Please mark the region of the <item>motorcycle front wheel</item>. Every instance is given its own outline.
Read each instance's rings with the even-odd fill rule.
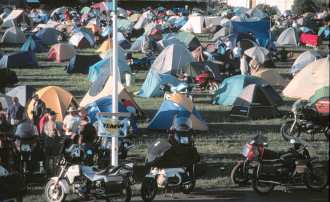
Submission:
[[[274,184],[269,183],[265,183],[261,182],[257,179],[253,179],[252,184],[252,186],[254,190],[255,191],[259,194],[261,195],[265,195],[270,193],[274,188]]]
[[[308,189],[309,189],[313,191],[322,191],[327,186],[328,182],[328,174],[325,168],[323,167],[315,167],[310,170],[304,175],[304,182]]]
[[[296,125],[292,128],[292,131],[291,128],[294,122],[293,120],[288,120],[290,121],[286,121],[283,125],[282,123],[281,130],[282,137],[285,139],[283,140],[289,141],[291,138],[295,137],[299,137],[301,132],[300,129],[299,125],[298,124],[294,124]]]
[[[66,196],[65,192],[64,194],[64,189],[62,185],[59,182],[57,186],[55,180],[50,180],[46,185],[45,189],[45,193],[46,201],[49,202],[63,202],[65,200]]]
[[[157,193],[158,187],[156,180],[152,178],[145,178],[142,184],[141,189],[141,196],[144,202],[152,202],[154,199]]]
[[[233,168],[231,172],[231,180],[233,184],[238,184],[240,186],[248,182],[249,179],[245,176],[244,175],[244,171],[243,162],[238,162]]]

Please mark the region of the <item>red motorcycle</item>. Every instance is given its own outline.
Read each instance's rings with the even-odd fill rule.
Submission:
[[[196,87],[201,90],[208,90],[211,94],[215,93],[216,90],[218,90],[219,86],[218,84],[219,82],[215,80],[215,78],[212,72],[208,71],[203,71],[202,73],[198,75],[194,78],[195,82],[197,85]]]

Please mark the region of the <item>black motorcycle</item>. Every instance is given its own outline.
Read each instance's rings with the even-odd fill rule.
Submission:
[[[299,137],[303,131],[304,132],[311,135],[313,140],[315,134],[323,133],[326,137],[328,141],[330,132],[329,127],[329,100],[325,99],[317,102],[316,104],[312,105],[306,101],[299,100],[294,103],[292,107],[290,115],[290,119],[283,124],[281,128],[281,133],[284,139],[288,140],[292,137]]]
[[[281,155],[279,159],[267,160],[263,160],[258,162],[257,166],[253,170],[253,174],[252,185],[254,190],[259,194],[267,194],[271,192],[276,185],[285,185],[286,187],[289,185],[298,185],[302,184],[306,185],[308,189],[315,191],[321,191],[327,186],[328,182],[328,173],[325,167],[319,162],[315,159],[311,158],[307,149],[307,144],[298,138],[294,138],[289,141],[293,146],[287,154]]]

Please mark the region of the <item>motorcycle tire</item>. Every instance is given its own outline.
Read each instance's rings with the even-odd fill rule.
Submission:
[[[122,202],[130,202],[131,200],[132,195],[132,191],[130,185],[128,184],[122,191],[121,197],[119,198],[117,199],[119,200],[113,200],[113,198],[111,197],[107,198],[106,201],[107,202],[117,201]]]
[[[144,202],[152,202],[154,199],[156,195],[158,190],[158,186],[156,180],[152,178],[145,178],[143,182],[142,181],[141,192],[141,196]]]
[[[65,195],[64,190],[63,186],[59,183],[56,189],[55,186],[56,181],[55,180],[51,180],[46,184],[45,189],[45,197],[47,202],[63,202],[65,200],[66,196],[66,193]],[[52,198],[55,197],[51,195],[54,195],[56,191],[60,193],[58,195],[56,198]]]
[[[233,168],[231,172],[231,180],[233,184],[236,184],[240,186],[246,184],[249,180],[246,176],[242,176],[244,175],[243,172],[243,162],[240,162],[236,164]]]
[[[326,187],[328,183],[328,173],[324,167],[313,167],[312,169],[307,172],[304,176],[304,182],[308,189],[312,190],[313,191],[321,191],[326,188]]]
[[[289,141],[292,137],[300,137],[301,131],[300,132],[300,127],[296,125],[291,133],[290,131],[289,131],[294,121],[292,120],[288,120],[290,121],[286,121],[283,125],[282,123],[281,130],[282,137],[283,137],[285,141]]]
[[[258,173],[258,168],[255,168],[253,174],[254,172],[253,177],[252,184],[253,190],[259,194],[260,195],[266,195],[270,193],[274,189],[275,185],[270,183],[261,183],[258,178],[257,171]]]

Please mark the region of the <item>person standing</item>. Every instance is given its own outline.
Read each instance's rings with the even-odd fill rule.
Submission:
[[[41,100],[37,94],[36,94],[32,97],[33,101],[32,118],[33,123],[34,125],[38,125],[40,120],[43,115],[46,108],[46,107],[45,103]]]
[[[70,107],[68,111],[68,115],[66,115],[63,121],[63,129],[65,133],[66,136],[68,137],[75,138],[73,137],[80,133],[79,132],[80,118],[78,114],[78,110],[74,107]]]
[[[18,124],[19,120],[22,120],[25,108],[19,103],[19,101],[17,97],[13,97],[12,100],[13,105],[9,106],[7,114],[8,114],[8,121],[9,121],[12,126],[13,124],[13,126]]]

